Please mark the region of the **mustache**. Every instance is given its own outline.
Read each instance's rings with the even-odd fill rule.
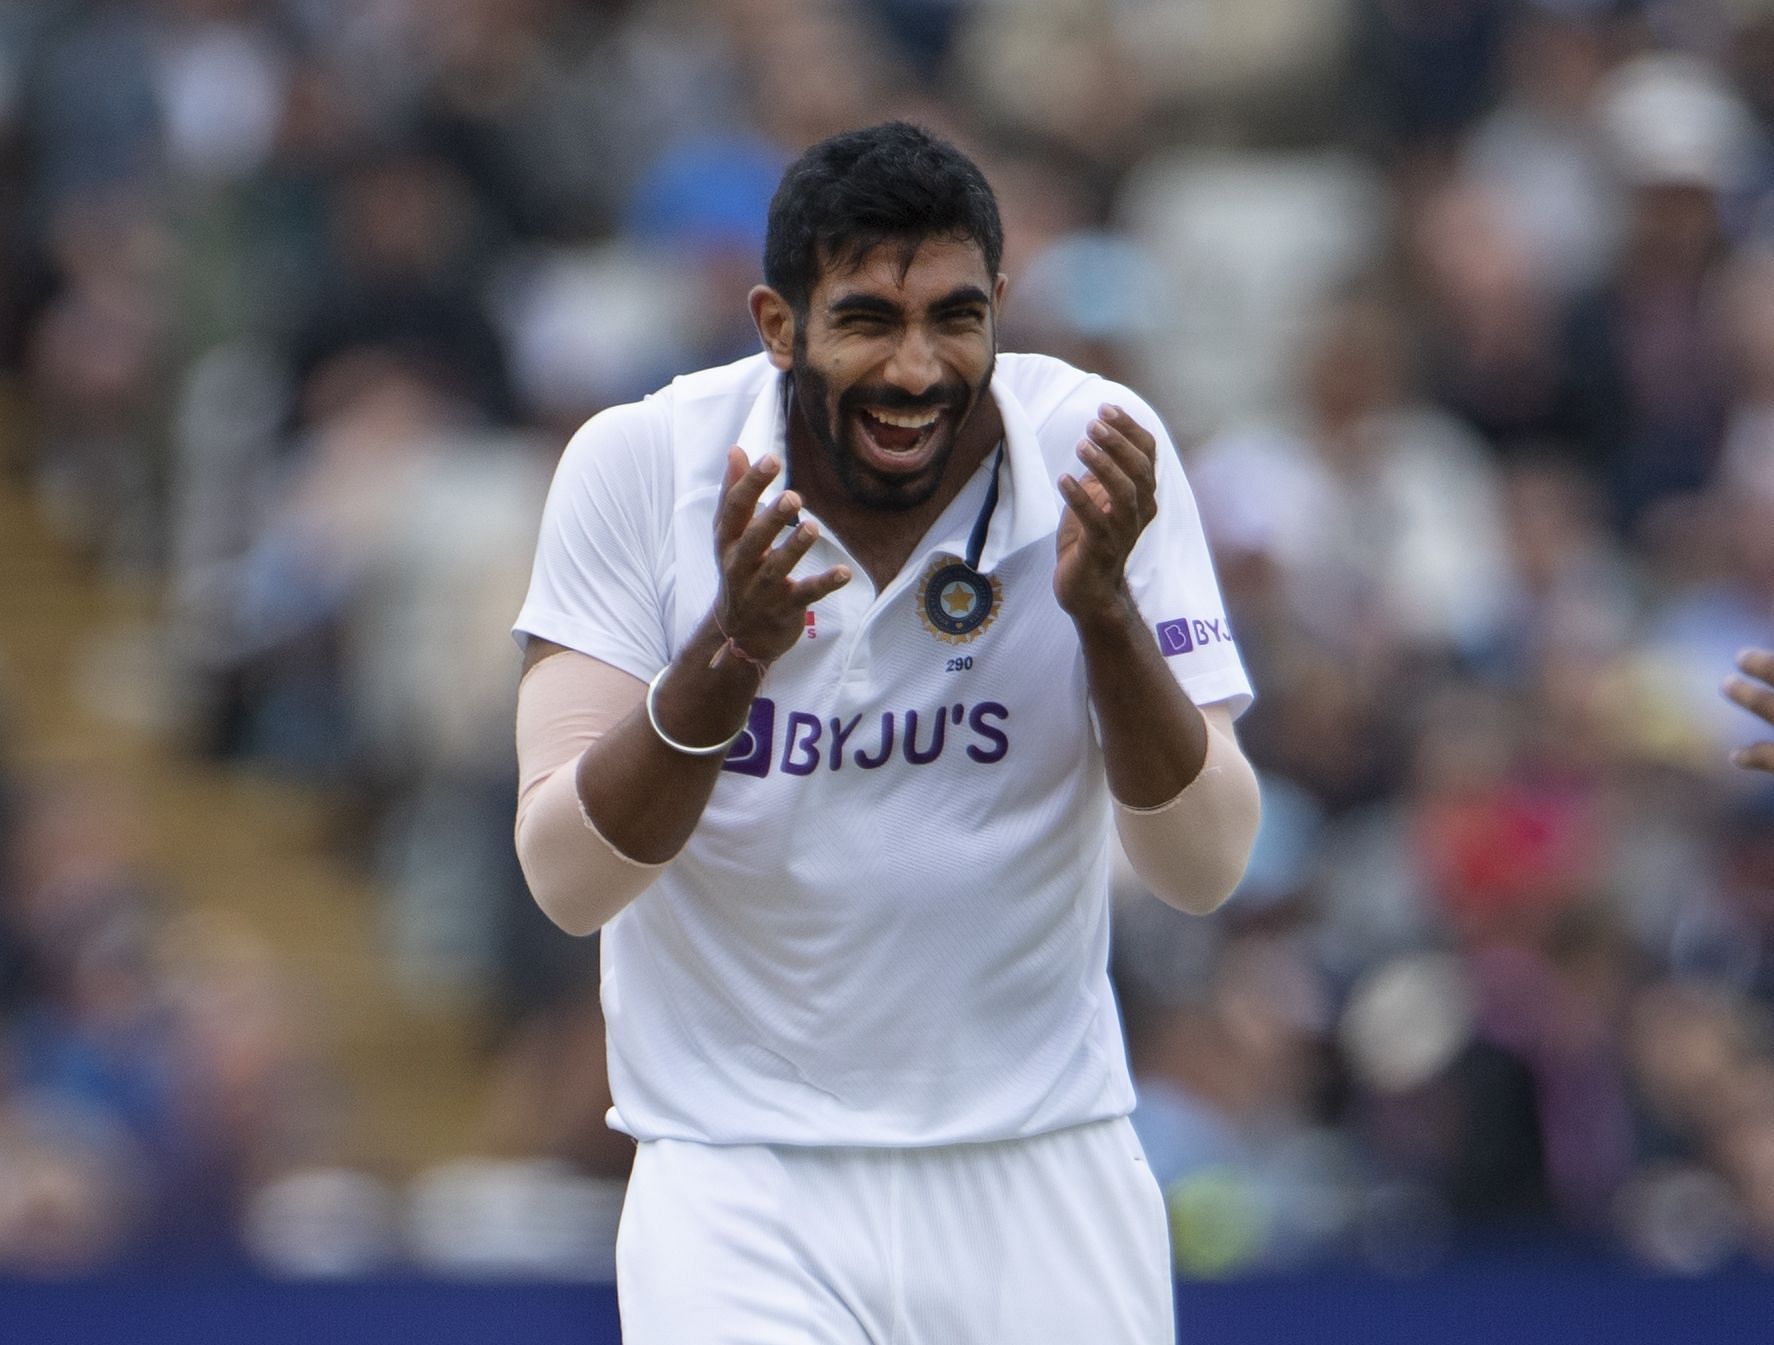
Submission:
[[[868,405],[891,411],[907,413],[929,410],[962,409],[968,404],[969,390],[962,384],[939,385],[923,395],[908,394],[904,390],[888,386],[849,389],[841,398],[841,410],[852,411]]]

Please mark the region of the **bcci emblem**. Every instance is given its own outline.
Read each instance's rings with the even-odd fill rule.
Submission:
[[[962,562],[937,560],[925,577],[919,595],[919,611],[924,624],[938,639],[957,644],[966,643],[978,637],[993,621],[1002,596],[1001,586],[995,576],[983,576]]]

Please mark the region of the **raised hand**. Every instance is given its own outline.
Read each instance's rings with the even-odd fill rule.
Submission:
[[[1156,516],[1156,439],[1120,407],[1105,404],[1091,423],[1077,453],[1087,470],[1082,480],[1063,474],[1057,483],[1067,506],[1058,531],[1054,591],[1060,606],[1077,620],[1102,614],[1125,595],[1125,564],[1145,526]]]
[[[765,665],[782,655],[803,636],[806,608],[848,582],[852,576],[848,567],[837,565],[807,579],[793,580],[790,574],[818,537],[817,525],[810,520],[795,522],[802,503],[796,491],[786,491],[766,509],[758,509],[762,494],[782,469],[774,456],[766,455],[753,465],[739,447],[730,448],[713,530],[720,585],[713,611],[721,632],[751,661]],[[776,541],[785,528],[790,530],[786,540]]]
[[[1743,675],[1727,678],[1723,688],[1725,696],[1774,727],[1774,650],[1746,650],[1738,656],[1737,665]],[[1774,773],[1774,740],[1763,740],[1733,752],[1731,759],[1737,766]]]

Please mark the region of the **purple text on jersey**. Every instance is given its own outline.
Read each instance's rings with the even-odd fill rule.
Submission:
[[[758,777],[766,777],[774,766],[789,775],[808,776],[822,767],[835,772],[848,764],[864,770],[875,770],[898,758],[916,767],[933,763],[950,747],[957,747],[976,764],[993,764],[1005,759],[1011,743],[1002,726],[1011,712],[1002,704],[988,700],[971,706],[959,702],[929,710],[886,711],[877,716],[823,717],[800,711],[786,713],[778,757],[777,706],[770,698],[755,698],[746,727],[723,763],[723,770]]]
[[[1165,657],[1173,657],[1204,646],[1210,642],[1229,642],[1232,636],[1223,619],[1213,620],[1179,618],[1158,623],[1157,632],[1160,649]]]

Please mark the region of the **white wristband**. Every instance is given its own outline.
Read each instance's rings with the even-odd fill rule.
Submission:
[[[663,678],[670,669],[669,664],[654,675],[648,685],[645,701],[646,714],[652,730],[662,743],[676,752],[695,757],[710,757],[725,754],[746,731],[747,725],[742,724],[728,739],[715,745],[699,747],[681,743],[666,733],[658,721],[655,703],[657,690]]]

